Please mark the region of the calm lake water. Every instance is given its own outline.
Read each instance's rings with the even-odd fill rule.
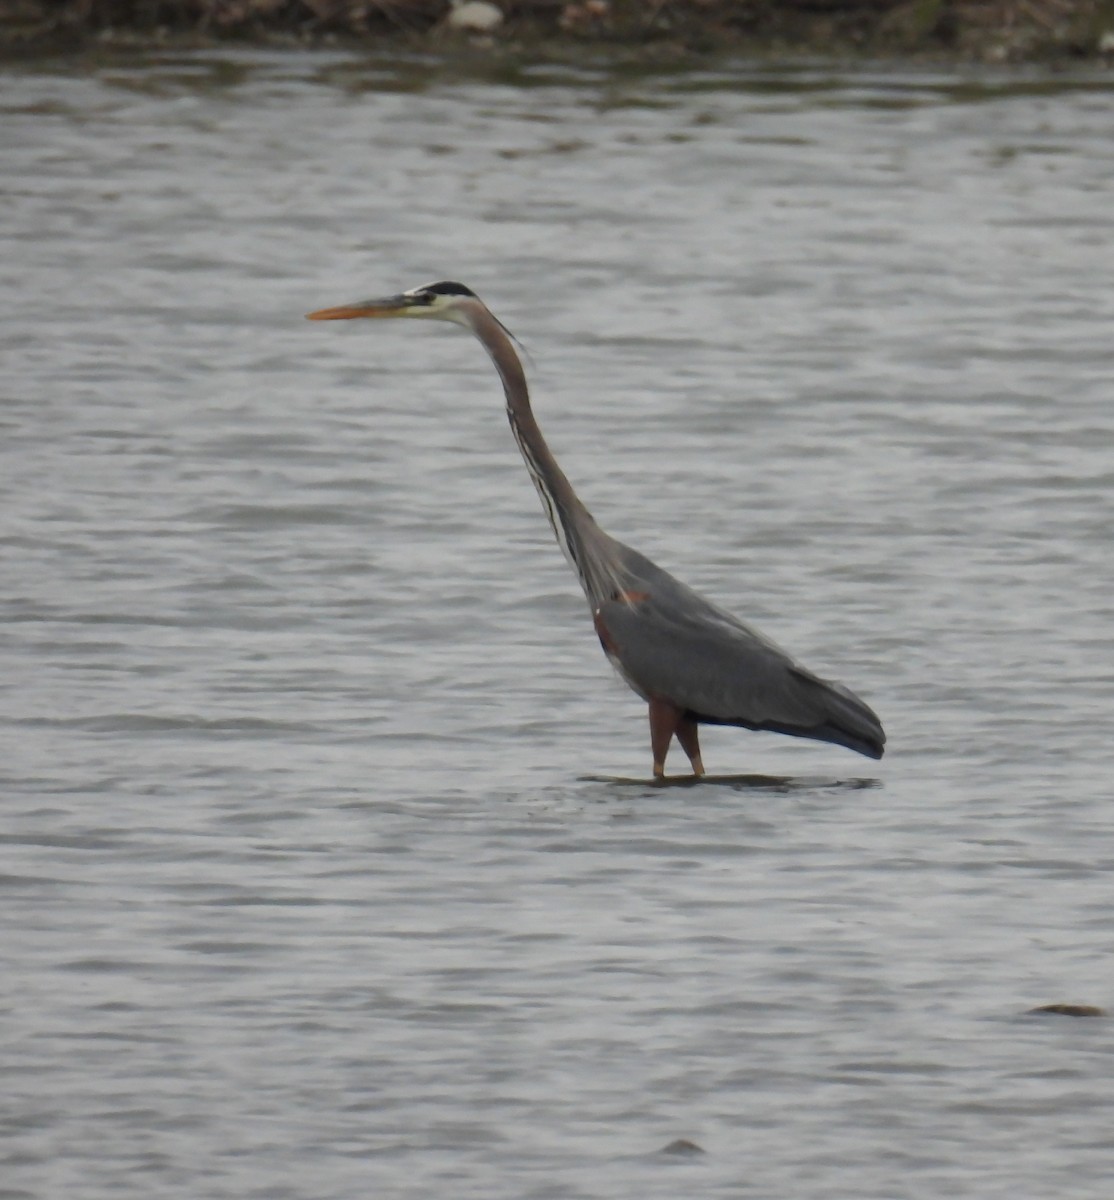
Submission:
[[[0,75],[2,427],[2,844],[2,1200],[165,1198],[570,1200],[691,1197],[1107,1199],[1114,1174],[1113,1022],[1025,1014],[1056,1000],[1113,1007],[1114,521],[1114,83],[1110,77],[748,66],[661,73],[542,67],[497,71],[331,53],[233,51],[10,66]],[[440,278],[465,280],[529,347],[537,413],[568,473],[603,525],[873,703],[890,735],[881,764],[833,747],[727,729],[704,735],[709,784],[652,787],[644,706],[610,673],[506,427],[498,384],[482,351],[459,331],[432,325],[309,325],[303,312]]]

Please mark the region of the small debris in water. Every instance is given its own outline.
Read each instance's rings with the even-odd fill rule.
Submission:
[[[692,1156],[704,1154],[704,1149],[690,1139],[678,1138],[661,1148],[660,1153],[681,1156]]]
[[[1102,1017],[1108,1015],[1105,1010],[1097,1006],[1081,1004],[1061,1003],[1053,1003],[1028,1010],[1029,1014],[1037,1014],[1046,1013],[1077,1017]]]
[[[452,6],[446,18],[446,24],[453,29],[466,32],[479,33],[489,33],[502,24],[504,17],[501,9],[486,0],[453,0]]]

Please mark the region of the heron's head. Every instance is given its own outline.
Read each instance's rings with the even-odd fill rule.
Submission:
[[[468,325],[469,313],[482,303],[470,289],[457,282],[443,281],[417,287],[396,296],[359,302],[315,311],[306,315],[309,320],[331,320],[363,318],[417,317],[432,318]]]

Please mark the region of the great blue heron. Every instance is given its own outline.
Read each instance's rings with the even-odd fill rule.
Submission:
[[[847,688],[814,675],[765,637],[669,575],[638,552],[618,542],[601,530],[572,488],[545,441],[533,413],[523,369],[506,328],[470,289],[454,281],[421,286],[396,296],[325,309],[308,314],[311,320],[402,317],[430,318],[462,324],[482,342],[502,380],[510,425],[559,544],[580,578],[604,652],[632,689],[648,703],[654,776],[663,776],[667,752],[675,734],[697,776],[704,774],[698,738],[699,723],[739,726],[835,743],[875,759],[882,757],[886,737],[874,712]]]

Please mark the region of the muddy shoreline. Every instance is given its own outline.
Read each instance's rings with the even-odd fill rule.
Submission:
[[[457,49],[575,59],[578,54],[607,52],[661,61],[678,61],[725,53],[754,56],[903,57],[939,61],[1007,63],[1114,63],[1114,0],[501,0],[217,0],[0,0],[0,53],[8,57],[79,50],[102,44],[200,46],[232,42],[273,45],[343,45],[452,51]]]

